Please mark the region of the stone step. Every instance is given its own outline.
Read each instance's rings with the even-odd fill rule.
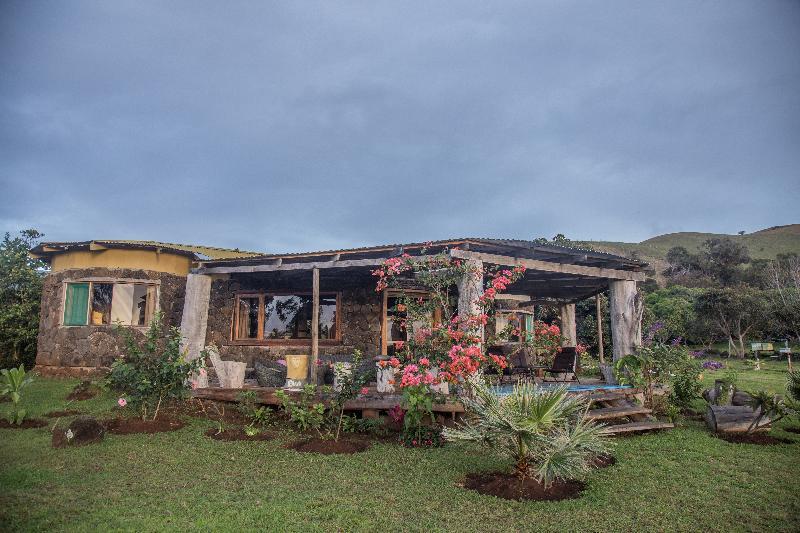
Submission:
[[[625,417],[632,415],[647,415],[652,413],[652,410],[636,405],[632,405],[628,406],[620,406],[594,409],[587,411],[587,418],[594,420],[604,420]]]
[[[654,421],[644,421],[640,422],[635,422],[608,426],[603,429],[603,433],[609,435],[615,435],[625,433],[645,432],[648,431],[674,428],[674,424],[668,422]]]

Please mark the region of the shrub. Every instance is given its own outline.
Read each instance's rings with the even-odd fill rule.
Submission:
[[[346,402],[358,396],[361,392],[367,381],[367,374],[361,370],[363,368],[362,361],[362,354],[360,350],[355,350],[353,356],[351,368],[351,372],[338,372],[337,377],[338,388],[335,392],[330,402],[330,414],[336,417],[336,421],[335,440],[338,441],[342,426],[344,414],[344,406]]]
[[[186,361],[184,355],[180,350],[181,335],[178,328],[172,327],[162,334],[162,319],[160,313],[156,313],[141,342],[134,337],[134,333],[130,328],[118,327],[124,342],[124,355],[112,364],[109,379],[110,386],[122,394],[120,405],[130,404],[139,410],[144,420],[153,409],[153,421],[157,418],[163,400],[185,398],[189,389],[188,381],[191,375],[199,371],[204,372],[202,358]]]
[[[320,432],[320,429],[325,421],[325,405],[320,402],[314,402],[316,391],[316,386],[312,384],[306,384],[301,391],[297,402],[283,390],[278,390],[275,392],[276,396],[281,402],[281,407],[289,417],[290,421],[301,431],[305,431],[309,429],[314,429]]]
[[[700,380],[700,364],[695,360],[691,358],[687,358],[675,367],[670,378],[671,389],[669,397],[670,403],[680,408],[686,409],[691,406],[692,402],[700,396],[703,389],[702,383]]]
[[[268,407],[263,405],[260,406],[256,404],[256,391],[243,391],[238,396],[239,403],[237,407],[241,414],[250,420],[249,428],[256,425],[264,427],[270,425],[272,422],[273,411]]]
[[[601,427],[585,417],[587,401],[578,396],[569,396],[566,387],[542,389],[529,382],[517,383],[510,395],[501,399],[487,386],[477,380],[471,380],[474,397],[467,397],[463,399],[469,418],[455,429],[444,428],[443,433],[446,440],[460,440],[477,442],[513,460],[515,474],[521,478],[532,476],[547,487],[556,479],[573,479],[582,476],[592,468],[592,459],[607,452],[606,440],[601,436]]]
[[[33,381],[33,377],[25,373],[24,364],[20,364],[19,368],[4,369],[0,371],[3,381],[0,385],[0,397],[9,396],[12,402],[12,409],[7,418],[9,423],[18,425],[22,424],[26,415],[26,410],[20,407],[22,396],[22,391]]]

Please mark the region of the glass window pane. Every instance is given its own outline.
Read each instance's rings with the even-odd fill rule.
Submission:
[[[258,336],[258,311],[259,297],[240,297],[238,300],[238,308],[237,316],[238,322],[236,330],[238,339],[256,339]]]
[[[319,339],[336,339],[336,327],[337,297],[334,295],[320,295],[319,322]]]
[[[64,311],[64,325],[87,325],[89,287],[89,283],[69,283],[66,289],[66,293]]]
[[[111,306],[113,295],[113,290],[114,284],[110,283],[92,283],[91,294],[91,304],[90,323],[93,325],[106,325],[111,323]]]
[[[291,339],[310,338],[311,297],[300,295],[266,295],[265,300],[264,338],[273,339]]]

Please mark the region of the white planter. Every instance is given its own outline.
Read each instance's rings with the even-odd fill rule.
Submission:
[[[341,389],[341,380],[347,376],[352,375],[353,372],[352,363],[346,362],[340,362],[338,363],[334,363],[333,369],[334,377],[334,382],[333,387],[335,391],[339,392]]]
[[[430,389],[435,393],[441,393],[439,394],[449,395],[449,383],[445,381],[437,385],[430,385]],[[439,367],[433,367],[429,370],[433,376],[438,376],[439,371]]]
[[[377,369],[377,392],[382,393],[393,393],[395,390],[394,381],[396,373],[396,369],[390,366],[382,367],[376,363]]]

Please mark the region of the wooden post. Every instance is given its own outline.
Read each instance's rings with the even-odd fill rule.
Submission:
[[[458,284],[458,314],[463,317],[472,315],[473,316],[480,313],[480,306],[478,300],[483,293],[483,285],[484,281],[483,274],[483,265],[482,261],[472,259],[468,259],[469,271]],[[480,332],[480,337],[483,338],[483,328],[481,325]]]
[[[320,297],[319,276],[319,269],[315,267],[312,271],[312,313],[311,336],[311,349],[310,374],[310,382],[315,385],[317,384],[317,373],[319,349],[319,301]]]
[[[193,360],[200,357],[200,353],[205,347],[211,284],[211,276],[190,273],[187,277],[185,291],[184,303],[180,328],[181,336],[180,351],[184,353],[187,360]],[[208,375],[199,375],[194,377],[200,387],[208,387]]]
[[[605,364],[604,357],[603,331],[602,324],[602,316],[601,299],[601,295],[597,293],[596,298],[596,310],[597,332],[598,344],[599,352],[599,364]]]
[[[562,346],[569,346],[573,347],[577,345],[576,323],[575,314],[575,303],[565,303],[560,305],[560,311],[562,331]]]
[[[641,345],[641,332],[640,323],[642,307],[637,294],[636,282],[627,280],[621,281],[612,280],[609,284],[609,297],[613,351],[613,358],[615,362],[626,355],[633,353],[635,348]]]

